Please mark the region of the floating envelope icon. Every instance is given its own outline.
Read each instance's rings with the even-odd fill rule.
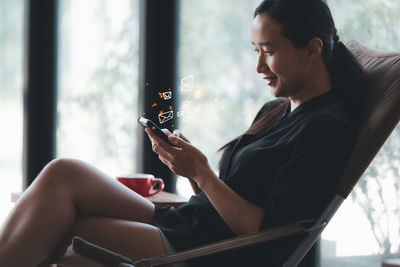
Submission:
[[[163,95],[164,100],[167,100],[172,98],[172,92],[170,91],[166,91],[168,92],[164,92],[162,93]]]
[[[183,111],[178,111],[177,113],[177,117],[181,117],[184,116],[184,111],[182,110]]]
[[[169,111],[161,113],[157,116],[159,117],[159,121],[161,124],[167,121],[172,119],[173,117],[173,111]]]
[[[181,80],[181,91],[184,92],[191,92],[193,89],[193,75],[191,75],[186,77]]]

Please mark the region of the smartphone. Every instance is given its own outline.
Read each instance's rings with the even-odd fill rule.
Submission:
[[[168,135],[163,132],[154,122],[148,119],[143,117],[139,117],[138,121],[143,127],[147,127],[151,129],[157,136],[169,144],[173,146],[168,139]]]

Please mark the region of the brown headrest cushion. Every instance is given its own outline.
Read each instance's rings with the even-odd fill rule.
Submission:
[[[340,194],[346,197],[351,191],[368,166],[399,121],[400,117],[400,52],[386,52],[374,50],[366,47],[355,41],[351,41],[346,45],[357,59],[364,69],[366,73],[366,92],[364,104],[361,113],[361,118],[362,122],[357,142],[343,175],[339,183],[338,189]]]

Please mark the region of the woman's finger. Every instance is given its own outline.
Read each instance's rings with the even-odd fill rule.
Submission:
[[[174,156],[161,145],[157,143],[153,143],[155,144],[152,147],[153,151],[160,156],[161,156],[169,161],[171,161],[172,160]]]
[[[189,144],[189,146],[191,146],[190,143],[183,139],[174,135],[172,135],[168,137],[169,141],[175,146],[181,149],[183,148],[187,148]]]
[[[181,135],[181,131],[179,129],[175,129],[173,132],[173,135],[180,137]]]
[[[163,140],[157,136],[150,130],[145,129],[147,134],[148,134],[152,141],[152,149],[156,154],[160,155],[170,161],[174,160],[173,159],[176,155],[176,150],[180,150],[168,144]]]
[[[152,143],[161,144],[162,144],[163,141],[165,143],[162,139],[157,136],[153,131],[148,128],[146,128],[145,131],[148,135]]]
[[[148,128],[145,129],[146,132],[152,140],[154,142],[162,146],[166,149],[167,147],[171,147],[171,146],[159,137],[151,130]]]
[[[191,142],[182,134],[182,133],[179,129],[175,129],[177,130],[174,130],[173,135],[174,135],[180,138],[189,143]]]
[[[161,129],[165,134],[169,135],[168,136],[172,134],[167,128],[163,128]]]
[[[165,158],[162,156],[160,155],[158,156],[160,161],[168,167],[170,168],[169,163],[170,165],[169,161]]]
[[[154,137],[153,139],[154,134],[150,129],[146,128],[145,127],[145,132],[146,132],[152,144],[156,143],[155,142]]]
[[[147,134],[152,144],[152,150],[157,153],[156,150],[156,145],[162,142],[162,141],[164,141],[159,138],[158,137],[155,133],[153,133],[150,129],[146,128],[145,131]]]

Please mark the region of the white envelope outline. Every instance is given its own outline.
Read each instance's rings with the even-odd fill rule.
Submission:
[[[184,115],[184,111],[182,110],[183,111],[178,111],[177,113],[177,117],[185,116]]]
[[[184,92],[192,92],[193,88],[193,75],[190,75],[186,77],[181,80],[181,91]]]
[[[172,98],[172,92],[171,91],[167,91],[162,93],[163,95],[164,100],[167,100]]]
[[[166,122],[167,121],[172,119],[173,117],[173,111],[168,111],[166,112],[161,113],[157,116],[159,117],[159,122],[162,123]]]

